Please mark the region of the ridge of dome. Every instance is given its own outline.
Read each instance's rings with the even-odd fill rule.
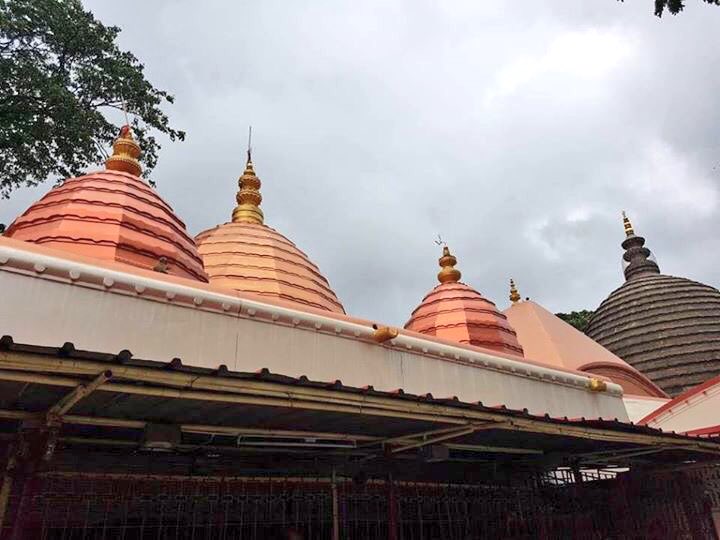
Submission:
[[[629,279],[611,293],[600,305],[591,319],[586,330],[587,335],[642,372],[671,396],[678,395],[696,383],[720,374],[720,291],[713,287],[685,278],[660,274],[650,274]]]

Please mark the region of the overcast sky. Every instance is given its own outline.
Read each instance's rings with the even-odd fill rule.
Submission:
[[[289,237],[317,263],[350,314],[400,325],[435,283],[440,249],[433,242],[439,233],[458,258],[464,280],[503,308],[508,305],[508,277],[514,277],[521,292],[556,312],[594,307],[622,281],[620,243],[623,237],[620,213],[625,208],[657,257],[662,271],[720,286],[720,9],[691,0],[681,16],[653,17],[653,0],[455,1],[210,1],[84,0],[101,21],[123,28],[119,41],[145,64],[150,81],[176,95],[176,104],[167,109],[175,126],[187,131],[186,143],[166,143],[153,176],[160,192],[194,233],[229,220],[244,162],[248,123],[253,125],[255,169],[262,180],[266,223]],[[51,186],[17,191],[10,201],[0,200],[0,222],[8,223]]]

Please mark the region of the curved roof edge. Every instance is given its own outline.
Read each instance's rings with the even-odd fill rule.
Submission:
[[[685,435],[691,436],[702,437],[716,437],[720,436],[720,424],[712,426],[709,426],[705,428],[696,429],[685,432]]]
[[[706,393],[715,387],[720,388],[720,374],[696,386],[677,396],[648,415],[640,420],[638,423],[647,424],[653,421],[657,422],[662,417],[671,412],[673,408],[686,402],[689,404],[690,400],[697,397],[698,395]]]
[[[626,394],[633,395],[643,395],[630,392],[623,383],[624,380],[633,385],[640,387],[646,393],[648,397],[669,398],[669,395],[651,381],[640,372],[630,366],[624,366],[609,362],[593,362],[580,366],[579,371],[605,376],[622,386]]]

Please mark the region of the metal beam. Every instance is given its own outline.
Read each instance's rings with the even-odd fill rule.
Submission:
[[[464,428],[455,432],[427,439],[395,448],[390,449],[392,454],[393,454],[428,445],[434,444],[469,434],[473,433],[475,430],[472,428]]]
[[[451,449],[465,451],[491,453],[522,454],[525,455],[541,455],[545,453],[541,450],[521,448],[484,445],[464,444],[450,443],[445,445]]]
[[[500,429],[530,433],[539,433],[610,442],[676,446],[696,451],[717,454],[720,450],[719,444],[705,440],[691,441],[686,438],[640,433],[628,433],[611,429],[552,422],[542,419],[523,416],[515,416],[487,410],[454,407],[438,403],[399,400],[389,396],[343,392],[263,381],[162,371],[158,369],[132,366],[114,366],[116,377],[170,386],[142,386],[112,383],[100,386],[100,390],[132,394],[253,405],[259,405],[384,417],[411,419],[466,426],[470,422],[504,422]],[[61,379],[73,387],[82,382],[67,377],[47,376],[45,372],[82,375],[95,374],[107,368],[107,364],[79,359],[56,358],[43,355],[0,351],[0,365],[16,370],[0,374],[0,380],[11,372],[14,380],[39,384],[63,385]]]
[[[403,446],[391,449],[391,453],[398,453],[407,450],[437,443],[473,433],[477,431],[489,429],[500,428],[502,423],[494,422],[470,424],[463,427],[458,427],[448,428],[423,432],[410,435],[395,437],[381,441],[385,444],[393,442],[406,442]],[[431,435],[435,435],[429,438],[427,437]]]
[[[483,425],[479,425],[462,428],[444,434],[414,442],[400,447],[391,449],[391,453],[399,453],[408,450],[445,441],[473,433],[479,430],[488,428],[488,424]]]
[[[180,424],[181,431],[187,433],[210,435],[230,436],[234,437],[241,436],[273,438],[286,438],[309,439],[339,441],[371,441],[382,440],[377,437],[342,433],[252,428],[247,428],[236,426],[223,426],[200,424]],[[67,424],[136,429],[144,429],[146,422],[142,421],[115,418],[95,417],[76,415],[64,415],[63,422]],[[35,413],[0,409],[0,418],[22,421],[37,418],[43,413]]]
[[[366,452],[359,451],[354,447],[346,445],[305,445],[289,443],[264,443],[252,444],[242,443],[238,446],[202,444],[181,444],[176,447],[181,452],[195,451],[214,452],[229,454],[260,454],[267,453],[276,454],[279,450],[285,454],[318,456],[318,451],[323,451],[323,457],[341,457],[346,458],[350,456],[360,457],[367,456]],[[58,438],[59,442],[71,444],[96,446],[121,447],[136,449],[141,447],[141,442],[121,439],[78,437],[67,436]]]
[[[659,453],[668,450],[686,450],[689,448],[661,446],[661,447],[650,448],[642,449],[643,450],[634,449],[634,451],[620,452],[608,452],[604,454],[600,453],[595,453],[599,455],[591,456],[580,455],[580,458],[583,463],[592,463],[605,462],[630,458]]]
[[[105,370],[100,373],[90,382],[86,384],[80,384],[72,391],[61,399],[47,411],[46,416],[49,421],[54,421],[63,415],[82,399],[90,394],[113,377],[113,372],[109,370]]]
[[[253,436],[273,438],[296,438],[351,441],[375,441],[379,437],[343,433],[272,429],[248,428],[229,426],[221,426],[190,424],[181,424],[181,431],[188,433],[215,435],[244,436]]]
[[[641,447],[636,446],[629,448],[624,448],[612,450],[606,450],[589,452],[585,452],[577,454],[577,457],[582,458],[591,458],[596,456],[601,457],[606,456],[611,454],[616,455],[620,455],[628,453],[633,453],[639,451],[644,451],[653,450],[658,447],[653,447],[649,449],[648,447]]]
[[[390,444],[396,442],[407,441],[411,441],[422,437],[438,435],[451,432],[455,432],[459,429],[459,425],[453,425],[450,427],[442,428],[409,434],[391,437],[381,438],[377,438],[371,442],[363,445],[361,447],[373,446],[379,444]]]
[[[158,368],[127,365],[114,365],[115,377],[165,386],[164,391],[183,392],[182,396],[168,393],[164,397],[185,397],[190,392],[198,392],[189,399],[222,400],[217,394],[241,394],[244,400],[253,399],[251,403],[260,405],[269,404],[271,399],[283,404],[278,406],[311,408],[385,416],[461,424],[474,420],[489,420],[502,421],[507,419],[507,414],[486,411],[464,410],[448,405],[430,402],[424,403],[403,402],[391,397],[367,393],[352,393],[320,388],[249,379],[164,370]],[[74,358],[58,358],[42,354],[7,351],[0,351],[0,365],[16,370],[78,375],[94,374],[108,367],[108,363]],[[438,413],[454,419],[442,420],[437,418]],[[215,398],[210,397],[202,391],[211,391]],[[224,401],[234,401],[226,397]]]
[[[125,394],[226,403],[253,405],[346,413],[418,420],[441,423],[467,424],[467,419],[460,416],[453,418],[443,419],[432,413],[432,408],[427,412],[415,412],[416,407],[398,409],[393,400],[371,396],[336,392],[331,400],[323,390],[314,388],[298,392],[298,387],[274,384],[287,387],[284,391],[276,390],[270,395],[262,389],[254,392],[253,387],[256,381],[244,380],[243,393],[238,388],[234,391],[180,389],[173,387],[111,383],[100,386],[97,390]],[[18,364],[11,367],[22,371],[0,370],[0,380],[27,382],[38,384],[73,387],[82,384],[82,380],[67,377],[35,373]],[[147,379],[135,379],[145,383]],[[0,351],[0,362],[4,353]],[[159,378],[156,383],[163,384]],[[123,378],[128,378],[127,374],[123,374]],[[116,369],[115,375],[119,376]]]

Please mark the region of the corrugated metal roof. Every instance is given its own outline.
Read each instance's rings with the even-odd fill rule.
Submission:
[[[304,376],[294,377],[271,372],[263,367],[254,372],[235,372],[222,365],[217,369],[211,369],[184,365],[178,357],[169,362],[161,362],[136,358],[127,350],[111,353],[76,350],[73,344],[68,342],[59,347],[49,347],[15,343],[11,336],[3,336],[0,340],[0,351],[42,355],[52,357],[62,357],[106,363],[110,366],[114,364],[150,368],[175,372],[236,379],[255,380],[289,386],[330,390],[343,394],[379,396],[405,402],[420,402],[462,409],[500,414],[510,419],[515,418],[531,419],[553,425],[566,425],[602,429],[631,434],[658,435],[673,438],[692,439],[696,438],[683,434],[669,433],[648,426],[622,422],[615,418],[572,418],[530,414],[527,409],[511,409],[503,405],[488,405],[481,402],[472,403],[460,401],[456,396],[433,396],[429,394],[412,394],[400,389],[391,392],[375,390],[372,386],[358,387],[344,385],[341,380],[327,381],[311,380]],[[123,399],[108,392],[91,396],[79,405],[83,409],[103,409],[104,414],[110,410],[109,402],[113,402],[118,414],[130,416],[140,408],[141,396],[132,396],[132,402],[122,403]],[[216,413],[219,408],[230,410],[230,405],[217,403],[202,407],[195,403],[196,416]],[[162,399],[144,398],[143,409],[156,413],[161,412],[157,409]],[[54,393],[58,398],[68,392],[66,388],[57,388]],[[176,416],[167,412],[167,416]]]

